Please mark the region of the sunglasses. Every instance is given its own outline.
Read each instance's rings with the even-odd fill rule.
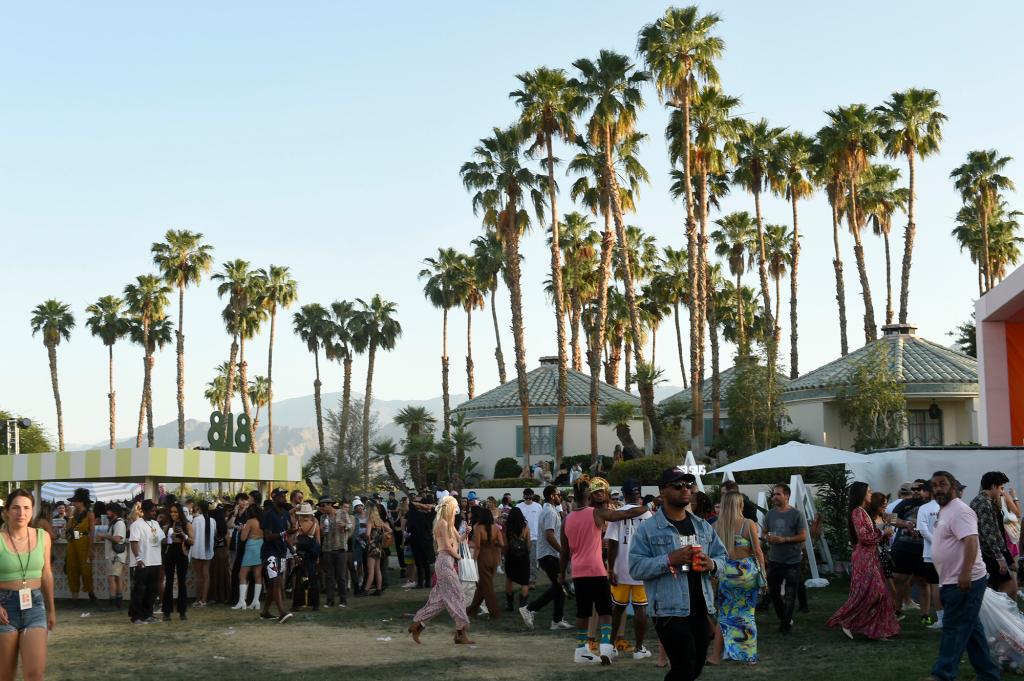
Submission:
[[[680,491],[684,489],[691,489],[694,485],[694,483],[677,482],[675,483],[670,483],[669,487],[677,491]]]
[[[912,492],[923,491],[923,488],[921,487],[914,487],[910,489]]]

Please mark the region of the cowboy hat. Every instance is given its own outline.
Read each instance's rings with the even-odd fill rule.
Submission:
[[[73,496],[68,499],[69,502],[73,502],[78,501],[87,504],[91,503],[90,495],[88,489],[84,488],[77,488],[74,493]]]
[[[313,508],[310,503],[304,502],[299,508],[296,512],[296,515],[307,515],[311,516],[315,513]]]

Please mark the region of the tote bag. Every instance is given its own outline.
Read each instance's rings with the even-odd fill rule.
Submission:
[[[468,543],[463,542],[459,544],[459,551],[460,557],[458,565],[459,578],[463,582],[476,582],[480,579],[476,560],[472,556]]]

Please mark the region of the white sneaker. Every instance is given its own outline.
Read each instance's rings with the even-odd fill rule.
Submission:
[[[908,599],[904,605],[904,610],[920,610],[920,605],[912,600],[913,599]]]
[[[533,629],[534,627],[534,613],[529,610],[528,606],[524,605],[518,609],[519,614],[520,614],[524,623],[528,628]]]
[[[652,657],[652,653],[646,648],[641,646],[635,649],[633,653],[633,659],[637,660]]]
[[[928,626],[927,628],[933,630],[941,630],[943,627],[943,623],[941,618],[938,618],[933,624]]]
[[[574,626],[563,619],[558,622],[552,622],[549,628],[551,631],[562,630],[569,630],[574,628]]]
[[[599,653],[602,665],[607,665],[611,663],[611,660],[617,657],[618,653],[613,644],[609,643],[607,644],[601,643],[599,647]]]
[[[415,587],[416,586],[416,582],[411,580],[405,583],[402,587],[404,589],[410,589]]]
[[[574,663],[587,664],[595,664],[603,662],[600,657],[591,652],[587,646],[575,648],[574,659]]]

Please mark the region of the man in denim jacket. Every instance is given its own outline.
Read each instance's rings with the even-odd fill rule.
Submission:
[[[720,539],[707,522],[686,511],[696,478],[679,467],[663,471],[659,480],[662,502],[661,508],[653,517],[643,522],[635,533],[629,555],[629,572],[633,578],[643,580],[649,601],[649,612],[653,617],[659,639],[669,658],[671,669],[666,679],[690,681],[699,677],[704,666],[708,646],[712,637],[708,615],[714,615],[714,595],[711,585],[711,575],[724,570],[728,554]],[[701,551],[696,555],[691,543],[699,545]],[[688,572],[681,566],[692,566]]]

